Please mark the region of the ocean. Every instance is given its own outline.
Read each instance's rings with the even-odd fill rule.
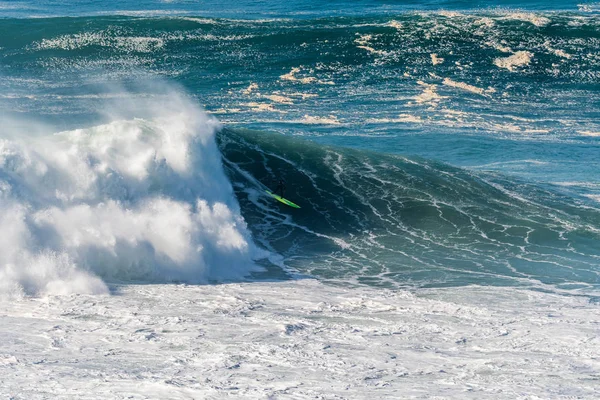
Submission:
[[[0,351],[1,395],[10,398],[447,398],[595,398],[599,397],[600,240],[600,3],[585,1],[313,1],[119,1],[0,1],[0,337],[7,346]],[[266,194],[284,180],[286,197],[302,208],[288,208]]]

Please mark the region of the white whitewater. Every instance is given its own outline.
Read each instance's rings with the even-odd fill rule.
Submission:
[[[224,174],[214,136],[219,124],[182,95],[173,92],[143,103],[143,118],[131,117],[133,110],[123,112],[108,123],[93,127],[28,137],[26,129],[2,131],[0,141],[0,258],[0,295],[34,294],[107,293],[106,280],[124,280],[205,282],[209,280],[240,279],[255,267],[252,260],[260,253],[254,246],[229,182]],[[128,105],[106,105],[115,111]]]
[[[417,293],[376,288],[340,288],[309,280],[193,286],[181,285],[135,285],[118,287],[118,296],[49,296],[43,299],[25,297],[12,303],[0,303],[0,339],[3,343],[0,353],[0,397],[38,399],[110,399],[409,399],[598,399],[600,394],[598,360],[600,307],[584,297],[569,297],[512,288],[473,287],[421,290]]]

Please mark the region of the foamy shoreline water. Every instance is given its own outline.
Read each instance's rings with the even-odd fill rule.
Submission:
[[[296,399],[329,398],[345,399],[366,398],[484,398],[507,399],[537,397],[548,398],[594,398],[600,394],[597,382],[599,371],[597,326],[600,321],[600,308],[586,297],[563,296],[513,288],[472,287],[413,291],[331,287],[310,279],[289,282],[241,283],[201,286],[171,285],[132,285],[112,287],[116,295],[27,297],[12,303],[0,303],[0,339],[4,343],[0,356],[3,379],[0,395],[34,398],[148,398],[292,398]]]

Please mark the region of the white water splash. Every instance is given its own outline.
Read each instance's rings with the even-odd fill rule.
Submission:
[[[0,218],[3,228],[0,234],[0,294],[29,294],[102,293],[108,290],[101,279],[203,282],[214,279],[239,279],[255,268],[252,259],[260,254],[253,244],[230,185],[222,169],[220,154],[213,136],[220,125],[183,96],[173,92],[160,102],[143,105],[146,112],[154,117],[118,119],[103,125],[25,139],[21,131],[0,140]]]

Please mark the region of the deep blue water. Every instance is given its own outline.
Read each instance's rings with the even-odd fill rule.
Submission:
[[[126,93],[131,98],[160,95],[160,87],[149,83],[159,79],[188,93],[226,126],[217,139],[244,215],[258,243],[285,257],[286,265],[324,279],[342,278],[377,285],[540,284],[576,287],[599,284],[600,261],[600,2],[540,1],[522,2],[460,1],[392,2],[388,1],[322,2],[243,1],[235,2],[158,1],[0,2],[0,109],[8,116],[46,121],[60,129],[92,125],[103,118],[98,112],[103,100]],[[287,196],[305,206],[288,220],[288,210],[272,216],[259,206],[244,171],[265,184],[282,175],[289,182]],[[345,246],[323,237],[343,240]]]
[[[372,15],[413,11],[429,11],[452,10],[475,11],[485,9],[511,9],[543,11],[598,11],[598,1],[564,1],[560,0],[542,1],[446,1],[394,1],[358,0],[349,2],[336,0],[326,2],[310,0],[302,0],[291,2],[276,0],[259,1],[255,0],[244,0],[233,3],[215,0],[206,1],[180,0],[103,1],[99,0],[65,1],[44,0],[42,1],[1,1],[0,6],[4,17],[58,16],[108,15],[126,12],[153,14],[179,15],[188,14],[225,18],[252,18],[273,17],[296,18],[317,17],[337,15]]]

